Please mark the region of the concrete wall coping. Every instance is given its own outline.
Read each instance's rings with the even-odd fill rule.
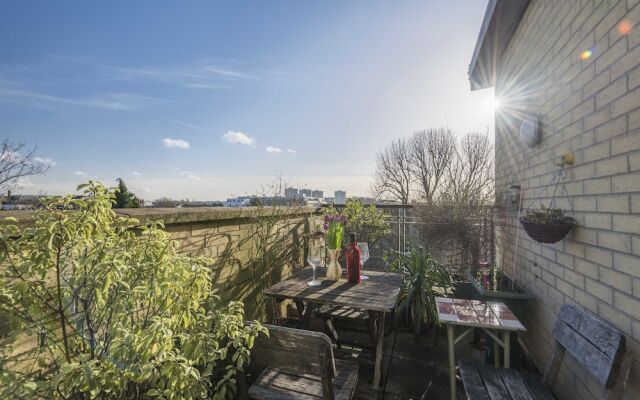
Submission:
[[[257,217],[303,215],[307,215],[318,213],[320,209],[315,207],[276,206],[278,207],[205,207],[183,208],[154,208],[120,209],[115,210],[117,214],[138,219],[142,224],[157,221],[164,221],[165,225],[215,221],[219,221]],[[0,223],[4,223],[5,218],[12,217],[18,219],[18,225],[28,225],[34,221],[34,211],[2,211],[0,214]]]

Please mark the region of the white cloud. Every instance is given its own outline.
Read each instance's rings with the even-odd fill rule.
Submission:
[[[281,153],[282,151],[283,150],[277,147],[272,146],[268,146],[264,149],[269,153]]]
[[[200,180],[201,178],[193,173],[192,171],[180,171],[180,176],[185,176],[190,179],[193,180]]]
[[[287,149],[287,152],[291,154],[296,154],[297,152],[296,150],[292,149]]]
[[[216,66],[206,66],[202,69],[210,74],[216,75],[224,77],[246,79],[255,80],[259,80],[259,78],[255,76],[249,74],[234,70],[223,68]]]
[[[206,133],[207,129],[206,128],[193,124],[186,122],[178,120],[172,119],[168,120],[178,125],[193,129],[194,130],[205,131]]]
[[[215,90],[227,87],[230,84],[248,82],[262,81],[264,78],[258,75],[242,70],[237,67],[217,65],[204,62],[194,65],[170,68],[160,67],[124,67],[108,65],[100,65],[101,68],[114,78],[120,80],[145,81],[154,81],[169,84],[173,84],[196,89],[208,89]]]
[[[34,187],[35,186],[30,178],[31,177],[20,177],[22,178],[18,178],[16,182],[16,186],[20,189],[29,189]]]
[[[45,165],[49,167],[53,167],[54,166],[58,164],[51,158],[47,157],[34,157],[34,161]]]
[[[215,90],[216,90],[228,87],[227,86],[220,84],[195,83],[187,83],[183,86],[190,88],[196,89]]]
[[[234,144],[240,144],[255,147],[256,141],[255,139],[249,136],[242,132],[236,131],[227,131],[222,137],[223,141]]]
[[[79,171],[74,171],[73,173],[78,176],[82,177],[86,177],[89,175],[86,172],[78,170]]]
[[[131,175],[136,179],[140,179],[142,176],[143,175],[139,172],[135,171],[131,171]]]
[[[168,148],[172,148],[189,149],[190,147],[190,143],[186,141],[179,139],[178,139],[167,138],[163,139],[164,146]]]
[[[33,107],[40,108],[52,106],[66,106],[87,107],[117,111],[127,111],[140,109],[161,102],[159,99],[132,93],[109,93],[98,96],[82,98],[77,98],[57,96],[39,92],[5,87],[0,87],[0,101],[8,103],[20,104]]]

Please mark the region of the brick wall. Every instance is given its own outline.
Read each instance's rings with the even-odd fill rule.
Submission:
[[[176,242],[179,252],[192,256],[204,256],[212,259],[212,270],[214,282],[214,293],[220,297],[222,301],[241,300],[245,303],[246,318],[251,319],[273,318],[275,310],[267,305],[274,305],[262,297],[262,290],[271,283],[275,283],[289,276],[296,267],[304,264],[305,235],[318,222],[315,208],[287,207],[248,207],[235,209],[223,208],[165,209],[136,209],[118,210],[119,213],[137,218],[143,222],[162,220],[165,224],[165,228]],[[268,257],[262,250],[269,248]]]
[[[317,209],[310,207],[265,207],[217,208],[120,209],[115,211],[120,214],[136,218],[142,223],[163,221],[166,230],[175,241],[180,253],[192,256],[210,257],[214,283],[214,292],[222,301],[241,300],[245,303],[246,317],[250,319],[264,319],[274,317],[275,308],[265,307],[267,303],[261,294],[265,287],[288,277],[295,268],[305,264],[306,234],[312,229],[318,228],[322,222]],[[17,219],[16,224],[22,228],[33,225],[33,212],[29,211],[3,212],[0,224],[5,216]]]
[[[536,300],[530,302],[525,323],[529,330],[523,337],[538,367],[544,369],[551,350],[551,330],[560,306],[564,303],[576,303],[599,315],[628,335],[630,348],[636,354],[626,392],[626,399],[640,399],[640,218],[640,0],[595,1],[591,0],[532,0],[498,66],[496,95],[504,106],[496,115],[496,174],[498,195],[504,194],[510,184],[518,183],[522,185],[523,208],[548,204],[554,190],[553,175],[558,169],[551,161],[568,152],[574,152],[576,165],[566,168],[566,176],[556,192],[556,205],[566,210],[576,218],[578,225],[564,240],[552,245],[542,245],[530,240],[523,231],[519,231],[515,260],[517,217],[515,213],[508,214],[497,235],[497,258],[507,273],[534,295]],[[555,391],[561,399],[602,399],[603,391],[568,356]],[[532,149],[520,143],[518,131],[523,114],[538,114],[541,120],[542,142]],[[636,25],[628,35],[621,35],[617,28],[624,19]],[[581,61],[580,52],[593,48],[592,57]]]

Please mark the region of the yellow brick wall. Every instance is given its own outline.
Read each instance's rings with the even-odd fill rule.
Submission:
[[[551,245],[536,244],[520,229],[515,259],[517,217],[515,213],[508,213],[496,236],[497,258],[507,273],[534,295],[536,300],[530,302],[525,323],[529,330],[523,337],[541,371],[548,361],[552,342],[551,330],[560,306],[564,303],[577,303],[613,324],[629,337],[629,346],[636,355],[624,399],[640,399],[640,230],[640,0],[597,1],[593,0],[532,0],[498,65],[496,95],[504,106],[496,115],[496,174],[498,194],[504,194],[510,184],[518,183],[522,186],[523,208],[548,204],[553,192],[552,177],[557,168],[551,162],[568,151],[575,154],[575,165],[566,169],[567,177],[557,192],[556,204],[576,218],[578,225],[564,241]],[[568,357],[555,390],[560,399],[601,399],[604,392]],[[541,120],[542,142],[533,148],[521,144],[518,132],[522,115],[537,114]],[[620,35],[618,25],[625,19],[636,25],[628,35]],[[591,58],[582,61],[578,55],[585,49],[594,49]]]
[[[315,209],[296,207],[249,207],[241,209],[136,209],[118,210],[118,212],[137,218],[142,222],[163,220],[165,224],[165,229],[175,241],[179,252],[191,256],[210,257],[214,283],[214,293],[224,302],[232,300],[242,300],[245,305],[246,318],[265,320],[273,317],[277,310],[272,303],[261,295],[268,282],[274,283],[286,278],[295,270],[304,265],[305,237],[310,230],[319,226],[321,222]],[[268,228],[271,232],[270,239],[284,242],[285,256],[279,258],[277,265],[258,261],[259,253],[257,249],[260,233],[264,233]]]

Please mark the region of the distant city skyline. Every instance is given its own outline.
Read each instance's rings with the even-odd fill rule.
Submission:
[[[153,4],[133,2],[73,3],[24,1],[3,3],[0,7],[0,36],[11,39],[0,41],[0,137],[38,146],[38,157],[51,167],[46,175],[22,179],[19,194],[74,192],[76,185],[93,178],[113,187],[117,178],[123,178],[131,190],[144,200],[165,197],[177,199],[218,200],[266,191],[278,175],[290,186],[314,188],[329,193],[340,188],[355,196],[369,196],[376,153],[392,140],[425,128],[446,126],[461,134],[471,131],[493,132],[492,89],[471,93],[466,73],[487,1],[313,2],[219,2],[200,1]]]

